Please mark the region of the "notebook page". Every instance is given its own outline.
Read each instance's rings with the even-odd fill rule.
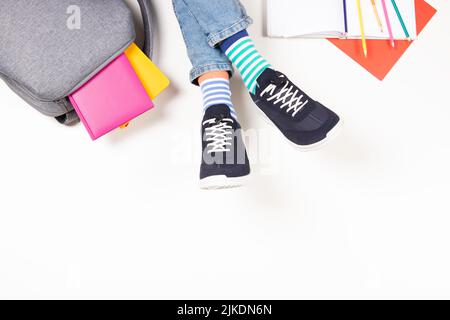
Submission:
[[[375,14],[370,0],[361,0],[361,5],[362,9],[365,32],[367,38],[384,39],[389,39],[389,35],[381,0],[375,0],[377,7],[383,26],[383,31],[382,33],[377,22]],[[416,23],[415,6],[414,0],[395,0],[400,11],[411,38],[414,39],[417,37]],[[347,0],[349,31],[349,37],[360,37],[361,35],[358,12],[356,0]],[[391,0],[385,0],[392,28],[394,39],[406,39],[405,34],[399,20]]]
[[[344,33],[344,24],[343,1],[339,0],[267,0],[268,35],[275,37],[319,37],[334,36],[338,37]]]

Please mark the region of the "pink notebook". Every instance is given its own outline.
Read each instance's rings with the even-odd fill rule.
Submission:
[[[125,54],[122,54],[102,70],[98,74],[70,96],[68,96],[74,108],[93,140],[97,139],[111,131],[132,120],[147,111],[153,108],[153,104],[142,84]]]

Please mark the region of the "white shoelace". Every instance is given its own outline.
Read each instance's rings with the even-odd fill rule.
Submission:
[[[293,90],[294,86],[287,79],[284,87],[278,93],[274,94],[274,93],[278,86],[275,84],[269,84],[262,92],[260,96],[262,97],[267,93],[271,96],[266,100],[270,102],[274,100],[273,104],[276,105],[281,102],[280,109],[283,109],[287,107],[286,112],[289,113],[293,110],[292,117],[295,117],[298,112],[305,106],[308,104],[309,100],[303,102],[302,100],[304,96],[303,94],[299,94],[298,88],[294,93]]]
[[[210,125],[215,124],[215,125],[205,129],[205,136],[206,142],[209,142],[207,146],[209,149],[208,154],[215,152],[228,152],[232,151],[227,147],[232,145],[231,141],[233,138],[233,129],[231,125],[228,125],[233,123],[233,119],[225,118],[217,123],[215,117],[214,119],[210,119],[204,122],[203,125],[209,124]]]

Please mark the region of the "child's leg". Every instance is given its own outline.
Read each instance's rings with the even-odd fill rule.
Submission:
[[[222,71],[213,71],[204,74],[199,77],[198,81],[200,85],[202,93],[203,99],[203,103],[204,113],[208,108],[220,105],[226,105],[230,110],[230,112],[234,119],[238,119],[231,99],[231,91],[229,81],[229,76],[228,72]]]
[[[229,73],[222,71],[214,71],[206,73],[199,77],[198,81],[200,85],[203,97],[204,116],[202,122],[203,152],[202,163],[200,173],[201,183],[201,187],[207,189],[212,189],[239,186],[243,184],[250,172],[250,167],[244,143],[242,138],[240,125],[237,121],[237,117],[233,105],[231,98],[231,91],[229,81]]]
[[[219,43],[237,33],[240,31],[245,30],[253,23],[252,19],[248,16],[244,7],[238,0],[173,0],[176,12],[178,7],[186,7],[192,17],[194,18],[207,42],[212,47],[216,47]]]
[[[245,29],[220,42],[220,48],[235,65],[238,69],[248,90],[254,102],[263,112],[290,141],[297,145],[303,150],[313,150],[321,146],[335,136],[340,126],[340,118],[333,112],[309,96],[292,82],[283,73],[273,70],[268,61],[260,55]]]
[[[254,95],[256,91],[257,81],[259,77],[266,69],[271,67],[268,61],[262,57],[260,53],[257,50],[254,44],[246,30],[243,30],[226,39],[220,44],[220,48],[235,65],[239,71],[241,75],[245,85],[249,91]]]
[[[201,188],[212,189],[239,186],[250,173],[250,166],[241,134],[241,130],[231,99],[231,92],[229,84],[229,77],[233,69],[231,62],[220,49],[210,46],[204,30],[192,13],[185,0],[173,0],[174,9],[182,31],[190,60],[193,66],[190,76],[191,83],[200,85],[203,97],[203,104],[204,114],[202,124],[202,144],[203,154],[200,172]]]
[[[272,69],[270,65],[257,51],[246,30],[251,21],[242,5],[238,0],[183,0],[189,11],[195,19],[211,47],[218,47],[237,66],[254,102],[288,139],[306,150],[312,149],[320,146],[336,133],[340,119],[335,113],[310,97],[293,83],[282,73]]]
[[[233,68],[232,64],[226,56],[218,49],[210,46],[207,40],[204,29],[200,25],[188,6],[186,4],[186,0],[173,0],[173,7],[180,26],[181,31],[186,45],[188,55],[192,65],[192,69],[190,73],[190,81],[196,85],[198,85],[198,78],[204,74],[213,71],[225,71],[231,74],[233,72]]]
[[[229,73],[224,71],[212,71],[201,75],[198,79],[200,86],[203,81],[212,79],[219,78],[229,80]]]
[[[234,62],[241,73],[245,83],[250,92],[254,92],[256,85],[256,80],[261,73],[271,65],[257,52],[246,30],[252,22],[252,20],[238,0],[173,0],[175,9],[179,18],[188,48],[189,55],[194,66],[199,64],[200,56],[199,51],[205,51],[204,46],[205,39],[209,46],[214,48],[218,48],[226,54],[226,58],[221,61]],[[186,15],[190,15],[195,21],[195,30],[192,32],[186,32],[186,28],[193,29],[191,26],[182,26],[189,20]],[[198,43],[203,42],[199,49],[189,43]],[[186,13],[182,16],[184,11],[189,11]],[[193,78],[198,74],[195,72]],[[201,36],[204,40],[199,40]],[[212,61],[210,56],[208,61]],[[197,79],[191,79],[195,82]]]
[[[229,86],[229,76],[233,70],[233,66],[227,57],[217,48],[211,47],[208,43],[203,29],[191,12],[190,8],[186,4],[186,0],[173,0],[174,9],[186,44],[188,55],[193,66],[190,75],[191,82],[201,85],[202,88],[204,112],[208,108],[221,103],[228,106],[236,119],[236,114],[231,102],[231,92]]]

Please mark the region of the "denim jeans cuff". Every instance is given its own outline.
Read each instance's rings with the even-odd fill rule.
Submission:
[[[230,77],[233,75],[234,71],[232,64],[231,63],[211,63],[195,67],[191,70],[190,75],[190,80],[194,85],[198,85],[198,78],[204,74],[213,71],[228,71],[230,75]]]
[[[230,26],[221,31],[209,34],[208,38],[208,42],[212,47],[216,47],[219,43],[237,33],[248,28],[253,22],[253,20],[248,16],[244,16],[243,18]]]

